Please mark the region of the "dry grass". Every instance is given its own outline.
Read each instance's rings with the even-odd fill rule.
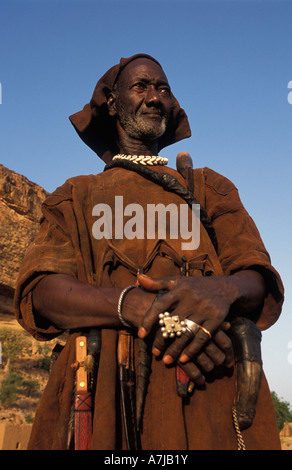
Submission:
[[[36,409],[38,405],[40,398],[47,383],[49,375],[48,368],[44,367],[48,360],[53,344],[45,343],[40,343],[35,340],[26,332],[22,328],[14,318],[13,316],[5,315],[0,315],[0,331],[9,331],[16,342],[19,334],[19,341],[25,339],[28,345],[18,357],[11,359],[8,368],[3,345],[2,346],[2,363],[0,366],[0,385],[8,375],[10,371],[23,379],[26,383],[34,384],[34,387],[28,388],[19,388],[16,398],[8,403],[4,403],[0,401],[0,423],[26,424],[33,421]]]

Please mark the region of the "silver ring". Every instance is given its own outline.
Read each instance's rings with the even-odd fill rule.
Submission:
[[[163,338],[174,338],[175,336],[180,337],[184,333],[189,332],[193,337],[199,327],[196,323],[190,320],[186,319],[180,321],[178,316],[171,316],[169,312],[166,312],[159,314],[159,323],[161,327],[161,330]]]
[[[185,320],[184,318],[184,324],[186,325],[186,329],[190,334],[191,332],[192,337],[194,337],[199,328],[199,325],[196,323],[186,318]]]

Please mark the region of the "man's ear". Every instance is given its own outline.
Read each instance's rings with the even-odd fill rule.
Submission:
[[[107,101],[108,111],[110,116],[113,117],[116,115],[116,98],[114,94],[112,93],[111,92],[108,96]]]

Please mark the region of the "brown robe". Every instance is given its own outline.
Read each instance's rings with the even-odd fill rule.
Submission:
[[[93,207],[99,203],[106,203],[114,209],[115,195],[123,195],[124,208],[128,203],[138,203],[145,208],[147,204],[182,204],[180,197],[163,189],[143,177],[125,169],[110,169],[102,174],[72,178],[54,192],[43,204],[43,218],[37,238],[28,250],[20,271],[15,300],[17,318],[21,325],[39,340],[48,340],[63,332],[33,312],[31,296],[32,289],[46,273],[63,273],[98,286],[116,286],[123,287],[134,283],[138,267],[143,266],[145,274],[155,277],[167,277],[180,274],[183,255],[188,259],[188,274],[194,276],[231,274],[239,270],[255,267],[260,268],[266,279],[268,291],[257,325],[264,330],[276,321],[280,313],[283,300],[283,287],[279,275],[271,265],[270,260],[256,227],[240,201],[237,190],[231,182],[208,168],[194,170],[194,185],[196,197],[207,210],[216,231],[219,249],[217,254],[203,227],[201,227],[200,246],[194,252],[182,250],[180,239],[156,240],[152,239],[118,240],[95,239],[92,234],[92,226],[96,219],[92,214]],[[205,390],[196,389],[188,401],[177,396],[174,367],[167,368],[159,359],[152,360],[152,369],[143,418],[142,450],[176,450],[199,449],[212,450],[237,449],[237,443],[231,412],[235,394],[235,376],[233,368],[221,370],[220,375],[209,374]],[[35,418],[29,449],[66,449],[68,425],[74,380],[74,374],[71,364],[75,362],[73,344],[76,332],[69,335],[67,343],[53,368]],[[103,329],[102,334],[102,347],[96,387],[93,427],[92,449],[114,450],[126,448],[121,424],[119,400],[117,400],[117,363],[116,358],[117,330]],[[253,426],[242,432],[247,449],[280,449],[280,445],[273,405],[265,377],[263,377]],[[174,170],[169,168],[155,167],[155,171],[171,173],[185,186],[184,179]]]

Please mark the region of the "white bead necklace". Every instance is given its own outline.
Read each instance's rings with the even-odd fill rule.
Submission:
[[[168,159],[164,157],[157,156],[129,155],[119,154],[114,156],[112,160],[116,160],[121,159],[127,160],[133,162],[137,164],[148,165],[152,166],[155,165],[167,165],[168,161]]]

